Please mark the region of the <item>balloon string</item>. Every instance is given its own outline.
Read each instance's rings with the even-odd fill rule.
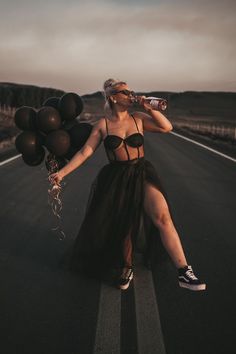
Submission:
[[[55,156],[50,154],[47,158],[48,176],[48,181],[50,182],[50,186],[48,190],[48,203],[51,207],[53,213],[56,217],[58,220],[58,224],[55,228],[51,228],[52,232],[53,231],[59,230],[60,236],[59,234],[59,239],[62,240],[66,237],[65,233],[62,228],[62,221],[60,213],[62,209],[62,202],[60,198],[60,195],[62,191],[62,186],[66,185],[64,182],[56,184],[52,182],[53,181],[49,178],[51,173],[59,172],[59,168],[57,160],[56,161]]]

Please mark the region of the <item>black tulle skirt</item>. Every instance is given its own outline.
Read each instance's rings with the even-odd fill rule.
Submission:
[[[143,218],[145,214],[144,205],[145,182],[148,182],[157,187],[163,194],[169,204],[167,196],[160,179],[159,175],[151,162],[142,157],[142,158],[126,161],[117,161],[111,162],[103,166],[98,173],[91,186],[86,208],[85,215],[76,238],[69,253],[68,265],[71,271],[86,273],[88,275],[96,277],[102,277],[109,269],[123,267],[126,261],[124,258],[124,241],[129,234],[132,244],[132,255],[136,252],[145,252],[147,248],[147,242],[145,234],[143,231]]]

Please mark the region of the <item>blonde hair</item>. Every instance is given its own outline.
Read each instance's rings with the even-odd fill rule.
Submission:
[[[118,85],[127,84],[126,82],[115,79],[109,78],[111,79],[107,79],[104,83],[103,86],[104,92],[103,90],[103,95],[105,99],[104,110],[106,116],[111,117],[112,115],[113,107],[110,97],[116,91],[115,88]]]

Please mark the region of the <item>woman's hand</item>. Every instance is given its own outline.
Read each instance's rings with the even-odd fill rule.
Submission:
[[[145,100],[146,96],[137,96],[137,103],[141,105],[146,111],[150,111],[150,106]]]
[[[50,182],[54,184],[60,184],[61,180],[65,177],[64,176],[61,170],[55,173],[50,174],[49,177]]]

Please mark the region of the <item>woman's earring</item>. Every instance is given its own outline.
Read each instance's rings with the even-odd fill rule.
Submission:
[[[117,103],[117,101],[115,100],[112,102]]]

